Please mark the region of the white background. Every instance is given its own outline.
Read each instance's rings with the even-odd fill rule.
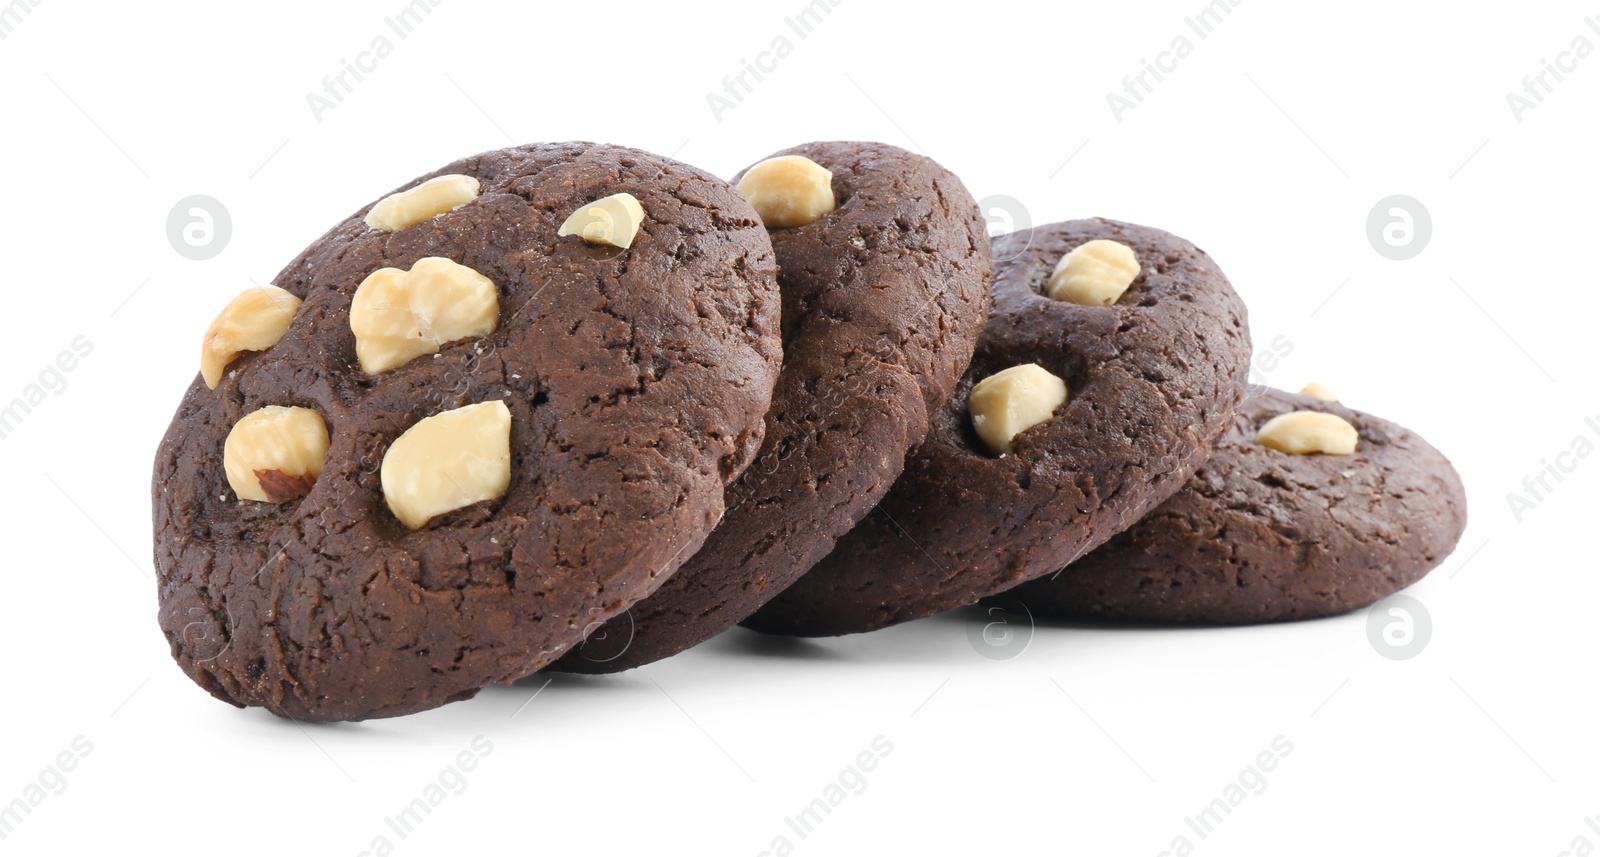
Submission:
[[[1204,2],[931,6],[844,0],[803,40],[784,25],[804,0],[690,6],[671,2],[443,3],[334,109],[316,120],[305,97],[379,35],[403,3],[37,2],[0,42],[5,318],[0,403],[18,395],[78,335],[94,351],[2,442],[6,596],[0,600],[0,805],[18,797],[81,734],[94,748],[0,845],[0,853],[63,854],[158,845],[164,852],[357,854],[387,833],[399,853],[759,853],[785,834],[798,854],[1010,852],[1157,855],[1183,833],[1198,854],[1562,853],[1600,810],[1594,713],[1594,517],[1600,460],[1583,460],[1518,522],[1506,496],[1573,442],[1600,411],[1594,380],[1598,57],[1588,57],[1518,122],[1505,96],[1588,29],[1594,3],[1544,2],[1515,9],[1378,2],[1296,4],[1246,0],[1205,40],[1183,24]],[[1369,643],[1365,613],[1287,626],[1206,631],[1039,627],[1021,656],[995,662],[968,641],[985,620],[975,610],[843,640],[772,641],[738,630],[673,660],[609,678],[537,677],[428,714],[355,725],[305,726],[215,702],[174,668],[155,620],[148,482],[155,445],[195,368],[199,333],[230,296],[273,275],[326,228],[388,188],[459,156],[514,143],[573,139],[627,143],[729,174],[779,148],[813,139],[877,139],[926,152],[963,176],[975,196],[1019,199],[1035,223],[1102,214],[1170,229],[1211,251],[1248,302],[1258,349],[1283,336],[1293,352],[1255,380],[1295,389],[1315,378],[1354,406],[1409,424],[1454,458],[1469,488],[1472,523],[1456,555],[1410,591],[1432,617],[1433,635],[1417,658],[1389,661]],[[1415,260],[1389,261],[1368,244],[1365,222],[1375,202],[1394,193],[1414,196],[1432,213],[1432,241]],[[165,237],[168,210],[191,193],[216,197],[232,215],[232,242],[211,261],[183,259]],[[1206,839],[1184,825],[1281,734],[1294,750]],[[493,750],[407,839],[384,826],[481,734]],[[894,749],[807,839],[785,825],[881,734]],[[1183,32],[1195,50],[1119,123],[1105,96]],[[718,122],[706,96],[782,34],[794,51]]]

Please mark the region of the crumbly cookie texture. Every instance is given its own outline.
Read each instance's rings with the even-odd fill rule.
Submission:
[[[781,360],[781,308],[771,242],[756,213],[730,184],[687,165],[632,148],[572,143],[525,146],[469,157],[411,183],[334,227],[273,280],[298,303],[285,326],[254,311],[231,316],[217,358],[275,341],[190,386],[157,452],[152,485],[161,624],[178,665],[216,698],[302,720],[351,720],[411,713],[471,697],[487,684],[528,676],[581,641],[586,630],[654,591],[702,542],[724,512],[724,492],[758,450]],[[559,235],[569,213],[619,193],[636,199],[648,214],[626,248]]]
[[[1020,600],[1033,615],[1133,621],[1229,624],[1283,621],[1331,615],[1366,607],[1411,584],[1445,560],[1456,547],[1467,523],[1467,502],[1462,482],[1446,457],[1416,433],[1394,423],[1323,399],[1271,389],[1244,402],[1213,456],[1178,493],[1126,531],[1057,574],[1028,583],[1005,594],[1012,604]],[[1255,442],[1261,427],[1288,413],[1318,412],[1352,425],[1362,444],[1349,455],[1290,454]]]
[[[727,491],[728,511],[703,548],[654,594],[631,608],[628,615],[600,625],[584,645],[561,659],[554,668],[572,672],[614,672],[659,660],[695,645],[742,620],[827,553],[837,538],[872,510],[903,468],[906,452],[926,435],[930,416],[945,405],[969,361],[989,305],[992,264],[985,224],[976,203],[956,176],[926,157],[878,142],[814,142],[779,152],[734,179],[745,190],[760,165],[795,157],[826,171],[838,205],[803,224],[770,229],[781,270],[786,359],[766,422],[766,438],[754,463]]]
[[[1245,308],[1216,263],[1192,243],[1159,230],[1104,219],[1051,224],[995,239],[995,304],[971,364],[948,404],[935,413],[929,434],[908,459],[904,473],[873,514],[862,520],[827,557],[743,624],[758,631],[815,636],[867,631],[962,606],[1060,568],[1100,544],[1170,496],[1210,454],[1212,441],[1226,428],[1245,387],[1250,349]],[[1013,435],[1011,452],[997,457],[974,428],[968,408],[975,385],[996,373],[1031,362],[1062,379],[1072,396],[1051,417]],[[1097,240],[1132,248],[1140,272],[1114,304],[1087,306],[1050,297],[1048,284],[1062,259]]]

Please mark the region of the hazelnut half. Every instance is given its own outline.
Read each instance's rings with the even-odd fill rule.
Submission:
[[[263,351],[275,345],[288,329],[302,301],[291,293],[275,286],[268,285],[245,290],[228,303],[207,328],[203,340],[201,354],[201,370],[204,381],[210,389],[216,389],[227,367],[244,351]]]
[[[510,448],[511,413],[503,401],[494,400],[443,412],[418,421],[392,443],[382,461],[379,477],[386,502],[398,519],[412,530],[419,529],[436,516],[486,500],[499,498],[508,489],[511,475]]]
[[[280,503],[305,495],[321,475],[330,441],[324,420],[315,410],[299,407],[267,406],[242,417],[229,432],[224,445],[224,469],[231,488],[241,500]]]
[[[1052,419],[1054,412],[1068,397],[1068,388],[1063,380],[1037,364],[1022,364],[1004,370],[986,378],[974,386],[968,396],[968,408],[975,431],[993,453],[1003,456],[1015,451],[1014,438],[1022,432]]]

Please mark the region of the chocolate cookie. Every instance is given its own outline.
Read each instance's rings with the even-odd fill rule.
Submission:
[[[780,268],[785,359],[757,461],[727,490],[727,514],[701,550],[655,593],[612,621],[554,665],[555,670],[595,673],[633,668],[682,651],[737,623],[811,567],[880,500],[903,468],[906,451],[926,435],[930,416],[944,405],[970,358],[989,305],[992,264],[988,237],[978,207],[958,178],[928,158],[880,143],[834,142],[804,145],[783,151],[740,174],[736,180],[767,219]]]
[[[1418,435],[1398,425],[1329,401],[1272,390],[1246,400],[1212,458],[1179,492],[1135,525],[1054,576],[1021,585],[1004,596],[1020,600],[1033,615],[1212,624],[1272,622],[1332,615],[1367,606],[1415,582],[1450,555],[1466,527],[1466,499],[1462,483],[1448,460]],[[1359,437],[1353,454],[1289,454],[1257,442],[1257,433],[1273,419],[1298,410],[1335,415],[1353,425]]]
[[[1228,426],[1244,386],[1250,349],[1245,308],[1216,264],[1193,244],[1158,230],[1103,219],[1053,224],[995,239],[994,307],[970,368],[889,494],[823,561],[744,623],[758,631],[812,636],[866,631],[958,607],[1060,568],[1124,529],[1171,495],[1210,454],[1210,443]],[[981,403],[979,426],[969,414],[969,398]]]
[[[696,550],[724,512],[724,488],[754,459],[781,360],[780,302],[770,241],[753,208],[727,183],[687,165],[634,149],[572,142],[511,148],[460,160],[355,214],[317,241],[275,279],[276,288],[239,297],[206,333],[204,377],[191,384],[157,453],[153,491],[161,622],[179,666],[223,701],[301,719],[348,720],[404,714],[471,697],[484,685],[522,678],[559,657],[591,628],[651,592]]]

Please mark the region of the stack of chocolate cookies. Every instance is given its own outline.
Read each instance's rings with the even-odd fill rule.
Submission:
[[[1466,524],[1463,487],[1448,461],[1413,432],[1335,403],[1326,391],[1245,393],[1251,345],[1245,307],[1214,260],[1190,242],[1155,229],[1099,219],[1052,224],[990,240],[976,204],[957,176],[925,157],[879,143],[829,142],[776,152],[726,182],[694,167],[634,149],[583,143],[533,145],[474,155],[407,183],[334,227],[267,285],[230,301],[204,334],[200,368],[156,454],[153,497],[161,624],[180,668],[219,699],[304,720],[354,720],[427,710],[543,669],[600,674],[651,664],[740,624],[761,632],[814,636],[870,631],[1003,595],[1039,615],[1205,624],[1266,622],[1331,615],[1367,605],[1415,581],[1450,553]]]

